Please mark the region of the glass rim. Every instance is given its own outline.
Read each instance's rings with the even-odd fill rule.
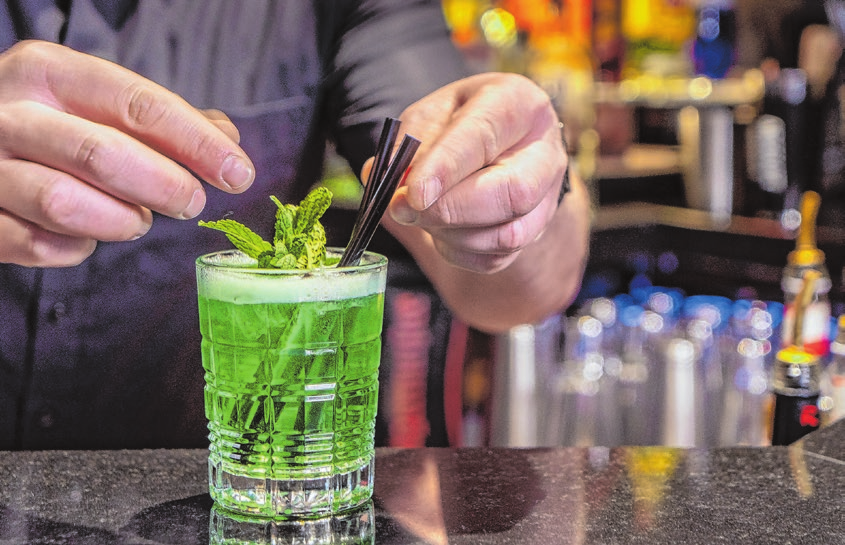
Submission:
[[[298,276],[344,274],[377,270],[386,266],[389,258],[381,254],[370,251],[365,251],[358,265],[344,267],[340,268],[333,265],[329,266],[310,269],[291,269],[261,268],[257,267],[257,261],[236,249],[225,249],[203,254],[196,258],[195,262],[198,267],[203,267],[215,270],[235,271],[250,274],[269,276]],[[326,247],[327,254],[338,258],[344,253],[344,248],[336,247]],[[229,261],[224,262],[216,258],[232,256],[240,260],[239,262]]]

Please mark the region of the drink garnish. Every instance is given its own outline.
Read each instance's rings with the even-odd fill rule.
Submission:
[[[259,268],[298,269],[311,269],[326,265],[326,232],[319,220],[331,204],[332,194],[326,187],[316,187],[298,205],[284,204],[274,196],[269,197],[277,205],[274,237],[272,244],[238,221],[229,219],[223,219],[215,221],[199,221],[199,225],[223,232],[239,251],[258,261]]]

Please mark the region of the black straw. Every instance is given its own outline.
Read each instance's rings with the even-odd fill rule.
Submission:
[[[383,129],[373,168],[368,180],[350,240],[338,266],[343,267],[354,265],[359,261],[370,242],[391,199],[421,142],[412,136],[405,135],[395,156],[388,162],[399,125],[397,120],[388,118]]]
[[[362,199],[353,227],[351,239],[356,237],[361,225],[365,218],[365,214],[373,195],[383,179],[384,172],[389,163],[391,153],[394,148],[399,129],[401,123],[398,119],[387,117],[383,126],[375,156],[374,162],[369,174],[368,180],[363,192]]]

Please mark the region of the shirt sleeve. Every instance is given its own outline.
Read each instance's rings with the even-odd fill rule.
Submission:
[[[468,75],[462,56],[452,44],[439,0],[353,0],[337,2],[332,8],[325,8],[332,2],[319,2],[325,11],[331,34],[328,38],[326,56],[328,75],[325,87],[325,109],[328,128],[340,154],[346,158],[357,173],[368,156],[372,157],[384,117],[396,117],[409,105],[447,83]]]

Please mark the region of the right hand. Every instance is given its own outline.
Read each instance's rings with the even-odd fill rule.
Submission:
[[[116,64],[48,42],[22,41],[0,55],[0,261],[28,266],[71,266],[81,262],[93,253],[97,241],[126,241],[142,237],[151,227],[153,211],[175,218],[190,219],[199,214],[206,201],[202,180],[230,194],[246,190],[254,179],[254,165],[238,145],[238,131],[222,112],[197,110],[176,94]]]

